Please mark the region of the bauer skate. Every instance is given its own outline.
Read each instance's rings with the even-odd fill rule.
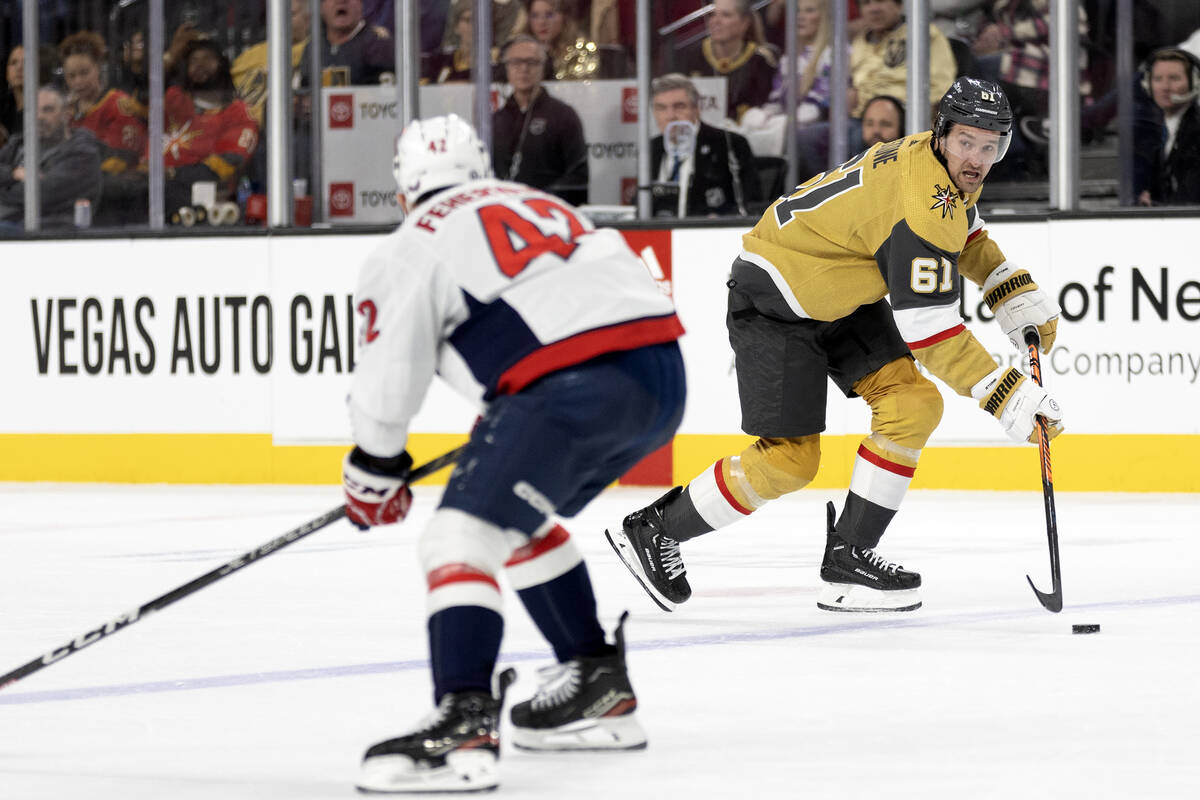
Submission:
[[[677,486],[649,506],[626,516],[620,529],[605,530],[605,535],[613,549],[656,604],[665,611],[670,611],[690,598],[691,590],[686,577],[686,569],[682,560],[678,541],[668,535],[662,509],[683,490]]]
[[[515,705],[510,712],[514,727],[512,742],[520,749],[541,751],[633,750],[646,748],[647,739],[635,715],[637,701],[627,675],[623,629],[628,612],[624,612],[615,632],[615,653],[599,657],[579,658],[539,670],[541,684],[532,699]]]
[[[921,584],[920,575],[884,559],[871,549],[855,547],[839,537],[835,532],[835,506],[831,501],[827,506],[827,542],[819,577],[827,584],[818,596],[818,608],[831,611],[868,612],[888,612],[913,611],[922,605],[917,589]]]
[[[515,678],[515,670],[509,669],[500,675],[498,695],[476,691],[449,693],[444,695],[435,710],[411,733],[375,744],[364,755],[357,787],[363,793],[397,793],[474,792],[494,789],[498,786],[499,726],[505,692]]]

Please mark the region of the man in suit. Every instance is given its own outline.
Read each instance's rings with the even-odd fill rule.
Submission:
[[[652,81],[652,110],[661,134],[651,141],[651,171],[655,182],[653,208],[655,216],[746,216],[764,200],[754,163],[754,156],[746,139],[738,134],[710,126],[699,120],[700,95],[691,80],[679,73],[670,73]]]

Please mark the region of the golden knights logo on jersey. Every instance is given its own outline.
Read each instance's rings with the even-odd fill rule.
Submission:
[[[936,210],[940,209],[943,220],[948,216],[952,219],[954,218],[954,211],[957,207],[958,197],[958,193],[952,184],[948,184],[944,187],[939,184],[935,183],[935,189],[931,197],[935,202],[929,210]]]

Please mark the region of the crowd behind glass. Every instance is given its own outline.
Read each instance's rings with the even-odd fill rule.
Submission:
[[[1012,153],[988,178],[1013,203],[1045,201],[1049,158],[1050,0],[930,0],[929,99],[915,108],[907,96],[906,25],[903,0],[849,0],[848,41],[835,44],[829,0],[796,0],[795,64],[787,64],[785,0],[662,0],[652,3],[653,53],[651,96],[642,106],[652,112],[651,145],[655,216],[741,216],[757,214],[784,189],[786,88],[796,82],[796,173],[801,180],[830,166],[831,96],[844,91],[848,111],[846,153],[904,135],[906,116],[927,125],[931,108],[957,75],[988,77],[1008,91],[1016,116]],[[162,164],[166,224],[262,225],[266,222],[267,148],[263,138],[268,84],[266,0],[189,0],[164,3],[165,52],[149,52],[149,3],[142,0],[38,0],[37,107],[40,215],[42,229],[94,226],[127,228],[147,226],[149,161],[160,145],[149,140],[149,64],[160,58],[164,69]],[[1079,137],[1078,150],[1092,207],[1118,206],[1117,99],[1122,80],[1133,84],[1132,192],[1124,193],[1130,206],[1200,205],[1200,6],[1192,0],[1132,1],[1135,74],[1122,76],[1116,70],[1114,1],[1079,0]],[[543,187],[581,205],[587,202],[587,131],[572,108],[554,98],[556,82],[629,80],[635,74],[635,0],[492,0],[492,61],[486,67],[496,86],[493,157],[500,175]],[[395,11],[392,0],[291,0],[292,173],[297,196],[308,192],[313,109],[309,62],[314,13],[320,21],[323,85],[396,84]],[[24,162],[25,68],[20,0],[0,0],[0,43],[5,67],[0,92],[0,235],[19,235],[25,226],[24,182],[34,176]],[[421,85],[474,81],[473,20],[476,0],[416,0]],[[693,77],[725,77],[727,102],[719,126],[700,122]],[[831,79],[832,52],[846,47],[850,83],[837,88]],[[302,196],[297,202],[296,223],[308,224]]]

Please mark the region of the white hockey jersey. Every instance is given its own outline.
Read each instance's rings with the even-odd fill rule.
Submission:
[[[522,185],[489,179],[471,182],[440,192],[413,210],[400,227],[371,254],[361,271],[353,304],[360,315],[358,356],[348,402],[355,443],[374,456],[390,457],[405,449],[409,427],[436,372],[466,399],[485,403],[496,396],[515,393],[544,375],[607,353],[672,341],[684,333],[670,299],[662,293],[641,260],[615,230],[597,230],[589,220],[559,198]]]

